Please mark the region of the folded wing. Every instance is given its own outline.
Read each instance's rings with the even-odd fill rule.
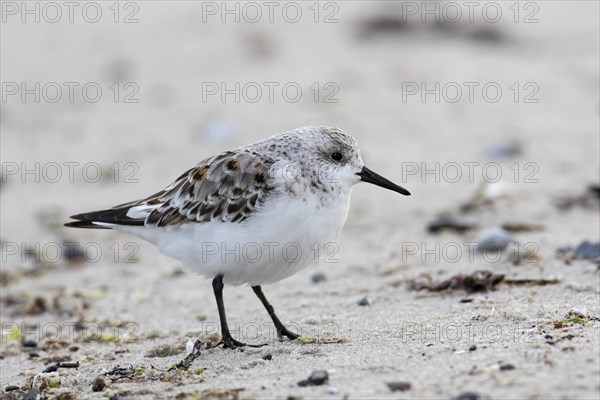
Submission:
[[[76,221],[65,224],[65,226],[83,228],[110,228],[116,226],[149,226],[164,227],[175,226],[186,223],[199,223],[213,221],[238,223],[248,219],[273,191],[274,185],[268,173],[274,161],[253,152],[247,151],[229,151],[203,161],[183,174],[163,190],[144,199],[118,205],[109,209],[84,213],[72,216]]]

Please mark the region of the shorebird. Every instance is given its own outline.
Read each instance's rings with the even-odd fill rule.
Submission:
[[[193,271],[211,279],[220,320],[223,347],[233,349],[247,345],[233,338],[228,327],[223,298],[223,285],[250,285],[272,319],[279,338],[296,339],[300,336],[286,328],[263,293],[261,286],[289,277],[314,261],[314,250],[337,238],[346,220],[352,188],[359,182],[367,182],[409,196],[408,191],[365,167],[357,143],[353,137],[336,127],[301,127],[206,159],[184,173],[164,189],[145,198],[98,211],[87,212],[71,216],[77,221],[66,223],[67,227],[114,229],[132,234],[152,243],[163,253],[181,261]]]

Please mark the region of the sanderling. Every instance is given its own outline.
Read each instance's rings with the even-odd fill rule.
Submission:
[[[279,338],[298,339],[298,335],[288,330],[279,319],[261,290],[261,285],[275,282],[290,276],[315,260],[315,250],[336,238],[346,221],[352,187],[359,181],[368,182],[405,195],[410,192],[365,167],[357,143],[353,137],[334,127],[303,127],[273,136],[258,142],[206,159],[184,173],[166,188],[146,198],[105,209],[71,216],[78,221],[67,223],[68,227],[117,229],[137,236],[154,244],[163,253],[181,261],[195,272],[211,279],[220,318],[223,346],[232,349],[246,345],[233,338],[228,328],[223,300],[223,284],[250,285],[272,319]]]

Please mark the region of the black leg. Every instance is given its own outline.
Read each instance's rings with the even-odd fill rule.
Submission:
[[[288,330],[279,319],[275,313],[273,306],[270,304],[264,295],[260,286],[253,286],[252,288],[257,297],[258,297],[267,311],[273,322],[276,328],[279,339],[283,339],[283,336],[293,340],[299,338],[300,336]]]
[[[238,341],[232,337],[228,327],[225,311],[223,299],[223,287],[224,287],[222,275],[219,275],[213,279],[212,284],[217,304],[221,327],[222,335],[222,341],[224,348],[235,349],[241,347],[246,346],[246,344]]]

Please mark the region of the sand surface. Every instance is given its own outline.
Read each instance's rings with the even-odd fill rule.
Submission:
[[[220,15],[203,14],[202,3],[150,1],[121,9],[117,24],[109,3],[99,3],[104,15],[98,23],[88,23],[76,12],[74,22],[36,22],[9,15],[1,27],[1,81],[32,86],[56,82],[65,90],[60,101],[10,95],[0,103],[3,177],[0,193],[2,250],[0,396],[20,398],[24,392],[62,398],[220,398],[303,399],[454,398],[468,391],[490,399],[599,399],[600,386],[600,284],[597,264],[586,260],[564,261],[557,249],[600,239],[598,199],[564,210],[556,206],[566,196],[578,196],[599,180],[599,5],[592,1],[536,2],[538,23],[515,23],[507,2],[500,2],[504,18],[493,24],[481,19],[439,27],[432,23],[395,23],[400,3],[355,1],[321,4],[318,24],[309,3],[302,3],[303,17],[293,24],[275,12],[274,22],[221,21]],[[227,315],[236,337],[268,346],[237,351],[206,348],[187,371],[166,371],[185,357],[187,340],[211,341],[218,330],[218,316],[210,284],[141,240],[113,231],[70,230],[59,226],[73,214],[142,198],[162,188],[188,167],[220,151],[303,125],[337,125],[356,136],[367,166],[411,190],[408,198],[363,183],[355,188],[346,226],[324,261],[264,290],[283,321],[303,335],[303,342],[277,342],[267,314],[248,287],[225,287]],[[414,290],[413,279],[439,281],[485,269],[511,280],[481,292]],[[486,229],[516,223],[534,229],[512,233],[517,240],[497,260],[470,254],[469,248]],[[417,95],[405,97],[408,83],[434,85],[456,84],[465,90],[458,102]],[[427,233],[427,224],[444,211],[477,226],[465,233]],[[265,89],[261,98],[207,95],[203,88],[224,82],[231,87],[253,83]],[[98,103],[87,101],[78,88],[71,103],[64,82],[94,83],[104,90]],[[67,239],[90,251],[87,262],[69,262],[66,252],[52,253]],[[297,383],[316,370],[328,370],[329,383],[301,388]],[[480,88],[490,81],[504,90],[498,102],[485,101]],[[517,143],[521,154],[495,159],[488,150]],[[298,102],[287,101],[278,88],[290,83],[303,89]],[[535,253],[516,266],[512,261],[510,250]],[[80,366],[42,373],[57,362],[78,362]],[[490,162],[503,173],[499,182],[490,185]],[[478,82],[474,100],[468,101],[466,82]],[[392,392],[387,383],[408,382],[409,390]],[[476,197],[481,205],[461,214],[458,209]],[[103,375],[108,387],[92,392],[93,381]],[[268,97],[265,82],[278,83],[272,102]],[[453,183],[450,168],[459,164],[462,177]],[[126,24],[121,20],[133,12],[139,22]],[[327,280],[315,284],[310,278],[319,271]],[[521,92],[517,102],[510,87],[516,82]],[[99,165],[104,177],[95,182],[94,171]],[[337,23],[322,22],[332,11]],[[324,101],[334,88],[336,102]],[[125,104],[127,93],[139,102]],[[534,9],[521,8],[521,19]],[[115,368],[130,368],[117,377]],[[522,101],[532,93],[535,104]],[[56,164],[63,175],[54,180]],[[115,102],[114,82],[121,89]],[[366,296],[370,305],[357,305]],[[11,384],[20,389],[3,392]]]

